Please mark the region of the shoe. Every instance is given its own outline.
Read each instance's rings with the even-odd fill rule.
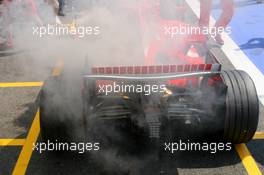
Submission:
[[[58,16],[65,16],[65,15],[62,10],[59,10],[58,12]]]
[[[221,45],[224,45],[224,40],[223,40],[221,35],[219,34],[214,38],[217,43]]]

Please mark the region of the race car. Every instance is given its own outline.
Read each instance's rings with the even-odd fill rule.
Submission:
[[[251,140],[258,126],[259,108],[259,101],[254,83],[246,72],[239,70],[221,70],[221,65],[218,61],[217,57],[207,45],[205,36],[201,34],[192,36],[188,35],[173,38],[169,38],[162,32],[149,39],[145,40],[143,45],[145,53],[145,64],[134,66],[130,65],[110,66],[103,66],[89,65],[89,58],[83,68],[83,74],[76,78],[64,74],[48,79],[45,83],[40,95],[40,118],[41,136],[44,141],[67,141],[85,139],[99,141],[104,145],[121,145],[122,147],[134,145],[143,145],[154,140],[192,140],[219,141],[237,143],[245,143]],[[149,30],[153,30],[149,26],[145,14],[150,14],[148,10],[157,10],[160,4],[150,5],[145,4],[135,11],[139,19],[143,38]],[[177,20],[165,19],[158,17],[155,23],[161,28],[179,25],[193,25]],[[205,52],[199,52],[200,47],[196,47],[197,43],[202,45]],[[165,59],[167,64],[162,64]]]

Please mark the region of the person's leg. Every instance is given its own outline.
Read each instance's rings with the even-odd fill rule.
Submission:
[[[216,23],[215,26],[218,27],[224,27],[224,28],[228,25],[232,18],[234,13],[234,1],[232,0],[221,0],[221,4],[222,10],[223,11],[219,19]]]
[[[63,9],[64,11],[65,0],[58,0],[59,4],[59,8],[58,13],[59,16],[65,16],[64,12]]]
[[[232,18],[234,13],[234,1],[232,0],[221,0],[221,3],[222,13],[220,17],[216,23],[215,26],[217,28],[221,27],[222,28],[226,28],[227,24],[228,25]],[[222,38],[221,39],[221,34],[218,33],[218,34],[215,39],[217,39],[215,40],[221,44],[224,44]]]
[[[200,0],[200,13],[199,26],[202,27],[209,27],[209,23],[211,10],[212,6],[212,0]]]

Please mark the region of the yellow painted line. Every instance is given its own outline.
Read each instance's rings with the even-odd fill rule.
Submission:
[[[0,139],[0,146],[23,146],[25,142],[25,139]]]
[[[62,69],[64,65],[64,63],[63,59],[59,59],[57,63],[52,72],[52,76],[59,76],[61,73]]]
[[[39,110],[38,110],[32,124],[27,137],[24,145],[17,161],[14,169],[12,174],[15,175],[24,175],[28,166],[33,150],[33,145],[37,140],[40,131],[39,120]]]
[[[241,159],[244,166],[249,175],[262,175],[262,174],[258,166],[255,161],[250,152],[245,144],[238,144],[236,145],[235,146],[236,150],[240,158]]]
[[[21,152],[17,161],[14,169],[12,175],[24,175],[28,166],[33,150],[33,145],[37,140],[38,136],[40,132],[39,117],[39,111],[38,109],[36,116],[35,116],[27,137]],[[59,76],[61,73],[64,63],[62,59],[60,59],[57,63],[55,67],[52,72],[52,76]]]
[[[43,86],[43,82],[3,82],[5,83],[0,83],[0,88],[16,87],[38,87]]]
[[[264,139],[264,132],[256,132],[253,138],[254,139]]]

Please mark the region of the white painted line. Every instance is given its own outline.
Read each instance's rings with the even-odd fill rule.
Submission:
[[[56,24],[57,24],[61,25],[62,23],[59,17],[56,15],[55,20],[56,20]]]
[[[222,47],[223,52],[224,52],[230,61],[236,69],[244,70],[245,71],[250,75],[254,82],[255,83],[259,98],[261,103],[264,105],[264,90],[263,86],[264,82],[264,76],[260,71],[251,61],[239,47],[232,39],[227,33],[223,33],[223,39],[225,43]],[[199,19],[200,9],[200,2],[197,0],[186,0],[186,1]],[[210,25],[214,24],[215,20],[211,15],[210,20]]]

